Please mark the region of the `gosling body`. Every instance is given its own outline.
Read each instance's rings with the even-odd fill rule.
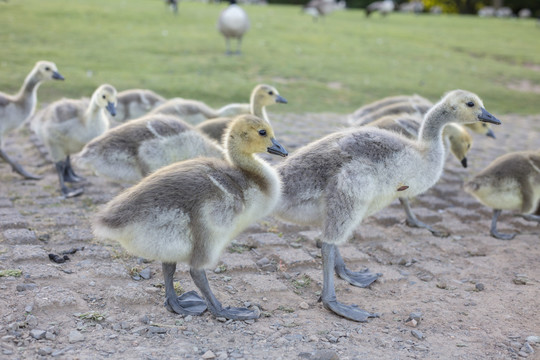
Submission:
[[[10,95],[0,92],[0,157],[9,164],[15,172],[27,179],[31,179],[36,180],[42,177],[28,172],[19,164],[8,156],[3,149],[3,141],[4,135],[19,127],[29,118],[34,114],[37,102],[37,92],[41,83],[50,80],[64,80],[64,78],[58,71],[57,67],[53,62],[45,61],[38,61],[25,79],[18,93],[14,95]]]
[[[399,197],[413,197],[426,191],[437,182],[442,172],[445,156],[442,134],[444,126],[450,122],[466,123],[480,121],[500,122],[484,109],[482,101],[474,94],[460,89],[449,93],[427,113],[417,140],[411,140],[390,131],[376,128],[354,128],[329,135],[304,147],[277,167],[283,181],[283,193],[275,214],[286,221],[309,225],[318,225],[322,227],[323,287],[321,299],[325,307],[339,315],[355,321],[364,321],[376,315],[352,306],[342,304],[336,300],[333,278],[334,271],[353,285],[368,286],[380,276],[365,271],[356,273],[346,269],[337,247],[348,239],[357,225],[366,217],[383,208]]]
[[[526,219],[540,222],[540,216],[535,213],[539,210],[540,200],[540,150],[534,151],[513,152],[499,157],[473,178],[464,185],[464,189],[484,205],[494,209],[490,233],[494,237],[504,240],[512,240],[516,234],[505,234],[497,231],[497,222],[502,210],[513,211],[523,214]]]
[[[82,188],[71,190],[65,186],[65,182],[78,182],[82,180],[74,171],[71,165],[70,156],[80,151],[89,141],[105,132],[109,127],[109,120],[106,111],[114,117],[116,104],[116,90],[112,85],[104,84],[97,88],[89,102],[85,100],[62,99],[51,104],[37,113],[31,121],[31,127],[47,148],[52,159],[55,163],[59,179],[61,192],[66,197],[78,196],[84,192]]]
[[[239,308],[223,308],[210,290],[204,270],[215,264],[222,251],[233,238],[253,222],[269,214],[278,201],[281,186],[278,174],[273,168],[254,154],[258,152],[268,152],[283,156],[287,154],[275,139],[272,129],[266,121],[250,115],[244,115],[235,120],[229,129],[225,139],[226,160],[203,158],[172,164],[157,171],[122,193],[114,199],[98,214],[93,230],[97,236],[117,240],[130,252],[137,256],[162,261],[166,288],[166,307],[170,311],[182,314],[200,315],[207,307],[214,316],[232,319],[251,319],[259,317],[259,311]],[[189,264],[191,277],[203,295],[205,301],[193,293],[177,299],[173,285],[173,277],[177,261]]]
[[[130,89],[122,91],[117,94],[117,100],[116,115],[112,120],[116,123],[122,123],[128,120],[135,119],[145,115],[154,108],[166,101],[166,99],[153,91],[146,89]]]
[[[216,142],[197,131],[191,126],[177,117],[158,114],[136,119],[110,130],[88,143],[80,153],[74,159],[76,164],[81,167],[92,171],[96,174],[116,182],[127,183],[134,183],[160,168],[173,163],[202,156],[220,158],[224,156],[222,147]]]

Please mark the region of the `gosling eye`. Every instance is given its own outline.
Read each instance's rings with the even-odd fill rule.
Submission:
[[[269,91],[268,94],[272,96],[273,95],[274,95],[273,91]]]
[[[480,124],[483,125],[481,126],[487,128],[487,124],[485,123]]]
[[[471,101],[467,103],[467,106],[470,107],[474,107],[475,103],[474,105],[474,102]]]
[[[263,130],[259,130],[259,135],[262,136],[266,136],[267,134],[266,130],[262,129]]]
[[[106,96],[104,95],[101,96],[103,97],[101,98],[106,99]]]
[[[51,70],[50,67],[45,67],[46,72],[47,71],[50,71]]]

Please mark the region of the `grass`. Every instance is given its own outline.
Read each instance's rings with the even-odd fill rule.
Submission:
[[[540,30],[532,20],[486,19],[469,16],[441,16],[394,14],[386,18],[375,16],[367,20],[360,10],[349,10],[332,14],[316,24],[296,6],[244,6],[251,19],[251,28],[244,40],[242,56],[224,56],[224,43],[215,26],[218,13],[227,5],[181,2],[178,17],[170,13],[162,1],[152,0],[70,0],[14,0],[0,4],[0,90],[14,94],[37,59],[55,61],[67,81],[43,84],[39,93],[40,100],[45,103],[61,97],[89,96],[100,83],[109,82],[119,90],[138,87],[152,89],[165,96],[200,99],[215,107],[231,102],[247,102],[250,91],[258,83],[268,83],[276,86],[289,101],[287,106],[272,107],[272,112],[327,112],[350,113],[363,104],[388,95],[418,93],[436,101],[447,90],[463,88],[476,92],[483,98],[487,108],[495,114],[507,113],[530,114],[539,112],[538,93],[510,90],[508,84],[527,80],[532,86],[540,86],[540,73],[533,65],[540,66]]]

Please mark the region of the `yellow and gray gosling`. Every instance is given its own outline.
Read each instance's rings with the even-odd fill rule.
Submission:
[[[442,135],[444,126],[451,122],[468,123],[483,121],[500,124],[498,120],[486,111],[480,98],[474,94],[463,90],[456,90],[449,93],[427,113],[416,140],[411,140],[389,131],[371,127],[357,127],[331,134],[296,151],[293,155],[276,167],[283,181],[282,197],[274,213],[285,221],[322,227],[323,290],[320,298],[326,308],[345,318],[366,322],[368,318],[378,316],[357,307],[343,304],[337,301],[334,286],[333,272],[353,285],[367,287],[381,275],[365,271],[355,272],[348,270],[336,246],[344,243],[364,218],[382,209],[399,197],[411,198],[425,192],[437,182],[442,172],[446,155]]]
[[[129,89],[117,93],[117,99],[116,116],[109,119],[116,125],[125,121],[138,118],[145,115],[150,111],[161,104],[166,102],[165,98],[151,90],[145,89]]]
[[[464,189],[484,205],[493,208],[493,214],[490,233],[493,237],[503,240],[511,240],[517,235],[497,232],[497,220],[503,210],[518,211],[526,220],[540,222],[540,214],[535,214],[540,208],[540,150],[508,153],[496,159],[492,163],[464,185]]]
[[[160,168],[176,162],[203,156],[210,157],[223,158],[224,154],[223,149],[219,144],[196,130],[190,125],[176,117],[159,114],[151,114],[128,122],[106,132],[89,142],[80,153],[74,157],[75,164],[79,167],[90,170],[97,175],[116,182],[125,183],[135,183]]]
[[[219,31],[224,37],[226,41],[226,54],[229,55],[233,54],[230,48],[230,39],[237,39],[237,48],[235,52],[238,56],[241,52],[241,43],[243,37],[250,27],[250,22],[246,12],[238,5],[236,0],[229,0],[230,5],[222,11],[218,19],[217,27]]]
[[[464,126],[454,123],[449,123],[444,127],[443,134],[443,138],[446,155],[447,158],[450,152],[459,160],[463,167],[467,167],[467,154],[471,147],[473,141],[471,136]],[[367,126],[371,126],[392,131],[405,136],[410,139],[417,139],[422,119],[411,115],[403,116],[398,115],[394,116],[386,116],[368,124]],[[406,224],[412,227],[424,228],[428,230],[435,236],[444,237],[450,235],[446,232],[437,230],[417,218],[413,212],[410,205],[409,199],[400,197],[399,200],[402,205],[407,217]]]
[[[220,255],[231,240],[252,223],[270,213],[278,201],[281,190],[281,183],[276,170],[255,154],[264,152],[287,157],[287,151],[276,141],[270,124],[264,120],[251,115],[241,115],[228,128],[225,138],[226,159],[202,158],[179,162],[160,169],[125,191],[109,202],[97,216],[94,223],[94,232],[98,237],[112,239],[120,242],[126,250],[135,255],[162,262],[166,294],[165,306],[169,311],[186,315],[201,315],[207,308],[214,316],[240,320],[255,319],[261,315],[258,309],[252,310],[245,308],[223,308],[212,292],[205,274],[205,269],[214,266]],[[178,297],[174,291],[173,278],[177,262],[187,263],[190,267],[190,275],[203,296],[204,301],[193,291]]]
[[[258,84],[252,91],[250,97],[250,113],[263,119],[270,122],[269,118],[266,111],[266,106],[278,103],[287,104],[287,100],[281,96],[275,87],[264,84]],[[212,119],[205,121],[196,126],[196,129],[207,135],[220,143],[223,135],[228,125],[233,119],[232,117],[219,117],[221,118]]]
[[[55,164],[59,179],[61,193],[65,198],[77,196],[83,194],[83,189],[68,189],[64,182],[78,182],[84,179],[75,174],[70,161],[70,155],[79,152],[86,143],[108,130],[110,125],[106,110],[114,117],[116,105],[116,90],[112,85],[104,84],[97,88],[90,101],[84,100],[62,99],[51,104],[37,113],[31,120],[31,127],[38,137],[48,149]]]
[[[26,120],[34,114],[37,102],[37,91],[41,83],[48,80],[64,80],[64,78],[58,71],[57,67],[53,62],[45,61],[38,61],[25,79],[23,84],[18,93],[14,95],[10,95],[0,92],[0,157],[9,164],[10,164],[13,170],[25,178],[35,180],[41,179],[41,177],[28,172],[19,164],[8,156],[4,151],[2,145],[4,135],[17,128],[23,124]]]

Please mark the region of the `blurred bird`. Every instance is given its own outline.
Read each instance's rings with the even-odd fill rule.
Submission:
[[[385,16],[393,11],[395,7],[395,4],[393,0],[386,0],[382,1],[377,1],[372,3],[366,7],[366,15],[368,18],[370,14],[374,12],[379,11],[383,17],[384,16]]]
[[[236,0],[230,0],[230,5],[222,11],[219,17],[217,27],[221,34],[225,37],[226,43],[226,54],[228,55],[232,54],[230,47],[230,38],[237,38],[237,47],[236,54],[241,54],[241,44],[242,38],[249,28],[250,26],[250,22],[246,13],[240,6],[236,4]]]
[[[310,0],[302,9],[302,11],[312,16],[315,22],[319,17],[322,17],[334,11],[343,9],[347,6],[344,0],[336,2],[333,0]]]

